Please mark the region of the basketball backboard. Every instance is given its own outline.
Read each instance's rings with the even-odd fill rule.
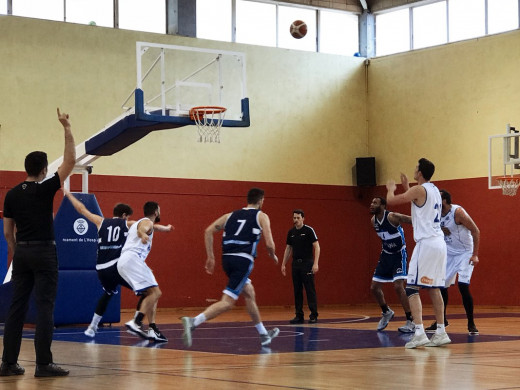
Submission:
[[[86,140],[76,146],[76,163],[74,172],[83,174],[83,192],[88,192],[88,174],[92,171],[91,163],[101,156],[113,155],[144,137],[152,131],[170,129],[191,125],[199,127],[199,141],[220,142],[219,135],[201,136],[200,125],[194,118],[190,118],[190,109],[202,106],[219,106],[214,108],[225,108],[225,116],[217,118],[204,118],[203,126],[224,127],[250,127],[249,101],[246,95],[246,66],[244,53],[220,50],[142,42],[136,42],[136,84],[122,105],[124,113]],[[55,172],[63,160],[63,155],[49,165],[49,172]]]
[[[518,130],[514,127],[508,124],[506,125],[506,134],[501,134],[489,136],[488,145],[489,150],[488,153],[488,189],[500,189],[501,187],[496,178],[507,176],[518,176],[520,173],[520,152],[519,148],[520,134],[520,129]]]
[[[155,119],[162,122],[164,120],[156,117],[189,118],[190,109],[197,106],[220,106],[226,108],[225,117],[223,127],[249,127],[249,107],[246,95],[246,66],[244,53],[203,48],[142,42],[136,42],[137,77],[136,84],[136,90],[143,90],[143,109],[145,113],[153,115]],[[123,104],[123,109],[131,109],[134,101],[133,91]],[[135,112],[139,112],[139,99],[135,99]]]

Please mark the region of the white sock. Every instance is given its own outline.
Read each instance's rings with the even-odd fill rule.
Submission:
[[[259,323],[255,325],[255,327],[257,330],[259,334],[263,335],[268,333],[262,322]]]
[[[194,326],[196,327],[200,325],[201,324],[206,321],[206,315],[205,317],[204,313],[202,313],[198,315],[194,318]]]
[[[437,323],[436,335],[437,334],[441,334],[445,333],[445,326],[446,325]]]
[[[95,313],[94,314],[91,322],[91,326],[97,328],[101,319],[103,317]]]
[[[415,327],[415,335],[425,334],[424,327],[424,325],[422,324],[416,324]]]

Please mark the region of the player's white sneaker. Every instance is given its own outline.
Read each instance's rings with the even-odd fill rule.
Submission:
[[[429,343],[430,341],[424,332],[418,335],[416,333],[409,342],[405,344],[405,348],[410,349],[411,349],[423,346]]]
[[[134,334],[139,336],[144,339],[148,339],[148,334],[144,331],[142,327],[142,323],[136,323],[134,319],[131,320],[124,324],[127,327],[128,331]]]
[[[280,331],[279,328],[274,328],[270,330],[269,330],[267,334],[261,334],[260,336],[262,348],[263,347],[270,345],[272,340],[273,339],[278,336]]]
[[[195,329],[194,322],[194,318],[188,317],[183,317],[181,318],[184,330],[183,335],[183,339],[184,345],[188,348],[192,346],[192,337],[191,332]]]
[[[444,345],[451,343],[451,341],[446,332],[440,334],[436,333],[432,336],[430,340],[425,346],[428,347],[436,347]]]
[[[382,313],[382,317],[378,324],[377,330],[380,331],[381,331],[387,327],[390,320],[394,317],[395,313],[392,309],[388,308],[388,310],[386,313]]]
[[[94,338],[98,330],[98,328],[97,326],[89,325],[87,329],[84,332],[85,335],[89,337]]]
[[[411,333],[415,332],[415,325],[413,321],[407,320],[406,324],[398,328],[398,331],[404,333]]]

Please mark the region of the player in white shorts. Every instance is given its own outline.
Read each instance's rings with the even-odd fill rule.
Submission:
[[[448,302],[448,287],[454,284],[458,274],[458,287],[461,294],[467,318],[468,332],[471,336],[480,334],[474,322],[473,307],[473,298],[470,292],[469,286],[474,267],[479,261],[478,255],[480,238],[480,232],[476,224],[464,209],[458,205],[452,204],[451,195],[445,190],[440,190],[442,201],[442,209],[441,224],[447,248],[447,257],[446,280],[445,288],[440,288],[444,303],[444,308],[445,326],[447,326],[446,313],[446,309]],[[436,329],[436,323],[425,329],[427,332]]]
[[[395,196],[396,185],[393,179],[387,182],[387,205],[396,205],[411,202],[411,212],[414,237],[416,243],[408,269],[406,292],[408,296],[415,324],[415,333],[411,340],[404,346],[408,348],[414,348],[422,346],[441,346],[451,342],[445,331],[444,322],[444,305],[439,288],[444,287],[446,279],[446,246],[440,224],[442,203],[441,196],[437,187],[430,180],[435,170],[434,164],[425,158],[421,158],[415,169],[414,178],[419,184],[410,188],[407,176],[401,173],[401,183],[405,192]],[[420,288],[427,288],[433,305],[437,326],[436,332],[430,340],[426,335],[422,318],[422,305],[419,293]]]
[[[130,227],[127,238],[122,250],[117,266],[118,271],[121,276],[132,288],[136,294],[142,294],[146,297],[141,302],[140,310],[134,318],[125,324],[129,331],[145,339],[150,339],[164,342],[168,339],[160,332],[155,323],[155,319],[157,303],[162,293],[159,288],[156,280],[150,268],[145,263],[147,257],[151,250],[154,230],[153,224],[160,221],[160,208],[157,202],[146,202],[143,208],[145,217],[139,220]],[[142,322],[145,315],[149,318],[149,327],[148,331],[144,331]]]

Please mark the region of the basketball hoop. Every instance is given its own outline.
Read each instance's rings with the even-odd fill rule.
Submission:
[[[198,142],[220,143],[220,129],[222,125],[226,108],[217,106],[200,106],[198,107],[193,107],[190,111],[190,119],[195,121],[198,129],[199,137]]]
[[[520,178],[518,177],[506,176],[502,177],[498,177],[497,180],[500,186],[502,187],[503,195],[514,196],[516,195],[518,187],[520,186]]]

